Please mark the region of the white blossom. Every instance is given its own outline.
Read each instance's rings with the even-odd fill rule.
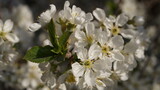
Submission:
[[[67,0],[64,5],[64,10],[61,10],[59,13],[59,17],[64,21],[68,20],[70,22],[68,23],[79,25],[83,25],[83,24],[88,22],[92,20],[93,18],[92,14],[91,13],[87,13],[87,14],[83,11],[80,9],[82,8],[76,7],[74,4],[71,9],[70,6],[69,8],[70,4]]]
[[[84,47],[88,45],[92,45],[96,40],[96,34],[95,27],[93,23],[87,23],[85,26],[85,31],[80,30],[80,29],[75,31],[75,36],[78,41],[75,43],[77,47]]]
[[[50,9],[49,9],[44,12],[40,14],[39,19],[38,18],[39,23],[34,23],[30,25],[28,29],[33,32],[38,30],[39,29],[43,26],[50,22],[50,21],[53,17],[56,12],[56,8],[55,5],[51,4],[50,7]]]
[[[95,16],[97,20],[103,23],[103,21],[104,23],[106,19],[106,15],[104,10],[99,8],[95,8],[97,9],[93,11],[93,15]]]
[[[108,35],[107,34],[106,31],[100,31],[99,33],[98,40],[99,44],[100,42],[101,51],[100,58],[104,58],[110,60],[114,59],[112,60],[118,60],[123,61],[124,60],[124,56],[121,54],[120,50],[122,50],[124,43],[124,42],[121,36],[118,35],[110,38],[106,36]]]
[[[22,81],[22,86],[26,88],[27,88],[27,90],[30,88],[35,89],[40,85],[42,85],[42,81],[40,80],[41,74],[42,73],[38,67],[38,64],[30,62],[28,62],[28,70],[26,74],[25,73],[25,77]]]
[[[12,21],[8,19],[8,21],[7,19],[3,25],[3,21],[1,19],[0,22],[0,34],[1,44],[3,41],[7,41],[5,40],[12,42],[12,43],[16,43],[19,42],[19,38],[13,33],[12,34],[13,22]]]
[[[118,15],[116,18],[112,16],[111,16],[105,20],[105,26],[110,30],[111,34],[115,36],[116,35],[120,34],[124,37],[127,38],[131,38],[135,37],[136,33],[133,29],[129,28],[126,28],[126,29],[122,27],[127,24],[129,18],[126,16],[128,15],[126,15],[122,13],[123,14]]]

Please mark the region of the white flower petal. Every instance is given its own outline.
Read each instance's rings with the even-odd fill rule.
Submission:
[[[85,87],[84,85],[86,85],[85,80],[84,82],[84,77],[80,77],[82,78],[76,78],[77,83],[76,84],[80,87],[78,88],[82,88],[81,89]]]
[[[113,48],[118,49],[122,49],[124,44],[124,41],[122,37],[118,35],[115,36],[111,38],[111,42],[113,46]]]
[[[104,45],[108,43],[108,32],[106,31],[99,30],[98,35],[98,42],[102,45]]]
[[[125,56],[125,61],[127,65],[126,66],[127,70],[132,71],[137,65],[137,63],[135,59],[133,54],[128,54],[130,55]]]
[[[83,75],[84,74],[85,68],[82,66],[77,62],[76,62],[72,64],[72,71],[75,77],[79,77]]]
[[[84,32],[79,30],[76,30],[75,32],[75,36],[77,39],[82,41],[83,40],[87,37],[86,36]]]
[[[13,22],[9,19],[5,21],[3,28],[3,32],[10,32],[12,30],[13,26]]]
[[[97,9],[93,11],[93,15],[97,18],[96,19],[102,22],[105,20],[106,16],[104,10],[99,8],[95,8]]]
[[[71,8],[69,7],[70,5],[69,1],[66,1],[64,5],[64,8],[62,16],[63,17],[69,20],[72,16],[71,13]]]
[[[123,63],[119,61],[115,61],[113,65],[114,72],[115,71],[119,71],[117,70],[121,69],[121,65],[118,65]]]
[[[121,26],[122,26],[127,23],[127,22],[129,18],[128,19],[127,15],[123,14],[120,14],[117,18],[117,20],[116,25]]]
[[[94,74],[92,70],[87,69],[85,73],[84,80],[85,78],[85,81],[90,88],[91,85],[91,87],[95,85],[94,78]]]
[[[107,27],[105,28],[112,28],[113,26],[113,24],[112,20],[111,20],[108,18],[106,18],[103,24]]]
[[[78,58],[82,60],[81,61],[88,59],[87,57],[88,53],[87,55],[87,49],[83,48],[78,48],[77,53]]]
[[[145,58],[144,52],[145,48],[145,47],[142,46],[138,48],[135,53],[136,58],[141,59]]]
[[[71,10],[71,8],[67,7],[64,9],[64,17],[69,20],[72,19]]]
[[[126,63],[122,61],[115,61],[113,67],[114,71],[118,74],[120,74],[122,72],[127,72],[125,71],[129,68],[126,68],[125,64],[126,66]]]
[[[56,12],[56,8],[55,5],[51,4],[50,6],[51,10],[50,8],[51,17],[53,17]]]
[[[91,13],[87,13],[86,15],[86,19],[85,17],[86,21],[90,21],[93,20],[93,17]]]
[[[60,84],[58,90],[67,90],[66,86],[63,82],[63,84]]]
[[[38,87],[38,81],[35,79],[31,79],[30,83],[31,87],[35,88]]]
[[[130,64],[134,64],[135,59],[133,55],[134,54],[131,54],[127,56],[126,61],[126,62]]]
[[[114,59],[120,61],[122,61],[126,58],[118,51],[114,51],[112,52],[113,58]]]
[[[109,61],[111,60],[98,60],[94,62],[93,69],[96,71],[103,71],[109,69],[112,69],[110,68],[109,68],[108,64],[109,65],[113,64]]]
[[[112,64],[112,62],[116,61],[114,59],[107,56],[104,56],[100,59],[103,60],[104,60],[106,64],[106,67],[109,69],[107,70],[111,70]]]
[[[103,81],[106,85],[107,86],[111,86],[115,84],[115,83],[112,79],[108,78],[107,78]]]
[[[34,23],[30,25],[28,29],[33,32],[34,32],[41,28],[41,25],[37,23]]]
[[[78,17],[74,19],[74,23],[77,24],[81,24],[86,20],[84,18]]]
[[[136,35],[136,31],[128,29],[124,30],[121,30],[121,34],[123,37],[131,39],[135,37]]]
[[[133,70],[137,65],[137,61],[135,60],[134,59],[132,64],[128,64],[128,69],[129,71],[133,71]]]
[[[101,70],[105,70],[105,66],[103,65],[106,65],[102,62],[105,60],[98,60],[94,62],[93,68],[96,72]]]
[[[5,35],[6,39],[13,43],[15,43],[19,42],[19,38],[14,34],[13,33],[9,33]]]
[[[104,82],[102,82],[102,80],[97,79],[96,83],[97,82],[96,84],[98,85],[96,86],[98,90],[104,90],[104,86],[105,88],[106,86]]]
[[[43,45],[45,46],[48,45],[52,46],[52,44],[50,40],[48,39],[47,39],[43,41]]]
[[[31,82],[27,79],[23,79],[21,82],[22,86],[24,87],[28,87],[30,83]]]
[[[122,73],[120,74],[120,78],[123,82],[124,81],[128,80],[128,76],[127,73]]]
[[[94,34],[95,27],[93,23],[87,23],[85,26],[85,28],[87,36],[90,36]]]
[[[81,11],[82,10],[74,5],[72,7],[72,11],[74,11],[73,14],[74,12],[79,14]]]
[[[99,56],[101,51],[100,47],[96,44],[92,44],[90,48],[89,47],[88,56],[90,60],[95,59]]]
[[[65,1],[64,7],[69,7],[70,6],[70,2],[69,1]]]
[[[135,52],[138,48],[138,44],[134,41],[136,40],[132,40],[124,46],[124,51],[128,53],[135,53]]]
[[[110,15],[109,14],[109,19],[112,23],[115,22],[116,22],[116,18],[114,16]]]
[[[49,23],[52,17],[51,18],[51,14],[50,10],[46,10],[45,12],[41,13],[38,21],[39,21],[42,26],[43,26],[48,23]]]
[[[78,48],[82,48],[88,45],[88,43],[84,41],[79,41],[75,43],[75,46]]]

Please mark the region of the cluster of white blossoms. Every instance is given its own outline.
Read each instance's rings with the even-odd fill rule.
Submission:
[[[13,47],[14,44],[18,42],[19,42],[19,38],[12,32],[13,24],[13,22],[12,21],[8,19],[8,21],[7,19],[3,25],[3,21],[1,19],[0,22],[0,48],[1,46],[0,51],[0,61],[4,62],[8,62],[13,61],[17,53],[15,51]]]
[[[13,67],[15,63],[15,62],[17,59],[18,53],[15,49],[14,45],[19,42],[19,38],[17,36],[13,31],[12,28],[13,30],[13,22],[9,19],[7,20],[3,23],[2,19],[1,21],[0,19],[0,81],[4,83],[8,83],[8,87],[9,86],[16,85],[15,82],[14,85],[13,84],[13,82],[17,81],[16,80],[17,78],[16,79],[14,71],[16,70],[15,67]]]
[[[58,12],[56,11],[56,7],[52,4],[50,9],[42,13],[39,18],[39,23],[32,24],[29,28],[30,31],[35,31],[42,27],[46,27],[51,22],[53,22],[57,32],[61,31],[62,33],[61,35],[57,35],[54,37],[59,39],[59,37],[63,36],[68,29],[72,32],[69,37],[67,41],[67,53],[61,57],[57,57],[50,61],[44,63],[40,63],[39,66],[44,73],[41,78],[43,82],[44,82],[51,88],[55,90],[87,89],[85,90],[92,89],[105,90],[106,88],[116,84],[119,81],[124,81],[128,79],[128,73],[136,67],[137,63],[136,59],[140,59],[144,58],[144,51],[143,40],[140,35],[138,26],[139,27],[143,20],[139,20],[139,18],[135,18],[131,19],[126,15],[122,13],[116,17],[112,16],[106,17],[105,11],[97,7],[92,13],[86,13],[78,7],[74,5],[70,8],[70,4],[67,0],[64,5],[64,9]],[[45,44],[55,47],[57,50],[53,52],[57,54],[56,55],[60,53],[60,56],[64,52],[58,52],[58,49],[56,45],[57,41],[53,41],[52,37],[50,42],[46,41]],[[57,17],[55,14],[56,12],[58,15]]]
[[[8,15],[0,15],[0,16],[2,19],[3,20],[0,19],[0,84],[1,84],[0,88],[1,90],[5,90],[6,88],[10,89],[23,90],[23,89],[28,90],[49,90],[47,86],[45,88],[40,78],[41,74],[40,70],[37,70],[38,66],[37,64],[31,62],[27,63],[28,62],[23,62],[22,56],[20,55],[23,55],[23,50],[27,48],[31,44],[32,40],[31,34],[35,34],[30,32],[24,29],[28,29],[28,24],[31,24],[33,21],[32,14],[29,8],[25,5],[17,5],[19,6],[15,7],[13,12],[12,13],[12,8],[9,12]],[[0,9],[0,14],[5,14],[5,12],[1,10]],[[4,20],[5,20],[6,18],[6,21],[1,21]],[[7,19],[10,18],[12,19]],[[22,44],[22,48],[21,46]]]
[[[36,63],[28,62],[28,65],[24,66],[26,65],[22,66],[26,68],[21,68],[17,73],[21,74],[19,76],[23,77],[18,79],[20,80],[18,81],[20,81],[22,86],[24,86],[22,87],[27,89],[25,90],[36,90],[34,89],[39,90],[49,90],[47,86],[44,86],[41,80],[40,81],[41,73],[41,72],[39,68],[38,69],[38,64]],[[23,73],[26,73],[24,76]],[[25,70],[26,69],[28,70]]]

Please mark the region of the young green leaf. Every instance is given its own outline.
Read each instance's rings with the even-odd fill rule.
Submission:
[[[24,59],[32,62],[39,63],[46,62],[54,59],[55,55],[53,52],[50,51],[53,49],[51,46],[40,47],[42,46],[36,46],[34,47],[33,47],[29,50],[27,52],[25,56],[24,55]]]
[[[61,50],[67,49],[66,48],[67,45],[66,45],[69,38],[72,32],[73,31],[67,30],[66,30],[59,39],[59,43],[62,47],[61,48]]]
[[[60,46],[57,38],[58,38],[56,34],[55,26],[53,20],[51,18],[51,20],[47,27],[49,34],[50,40],[53,46],[54,47],[52,51],[56,52],[57,53],[61,52],[60,51]]]

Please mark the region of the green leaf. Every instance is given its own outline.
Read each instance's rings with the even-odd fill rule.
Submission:
[[[54,47],[52,51],[56,52],[57,53],[61,52],[60,51],[60,46],[58,40],[58,36],[56,34],[55,26],[53,20],[51,18],[51,20],[47,27],[49,34],[50,40],[52,44]]]
[[[25,56],[24,55],[24,59],[32,62],[39,63],[46,62],[54,59],[55,55],[53,52],[50,51],[53,49],[51,46],[40,47],[42,46],[36,46],[34,47],[33,47],[29,50],[27,52]]]
[[[62,46],[61,49],[62,50],[66,49],[67,45],[67,42],[72,32],[73,31],[67,30],[66,30],[59,39],[59,44]]]

